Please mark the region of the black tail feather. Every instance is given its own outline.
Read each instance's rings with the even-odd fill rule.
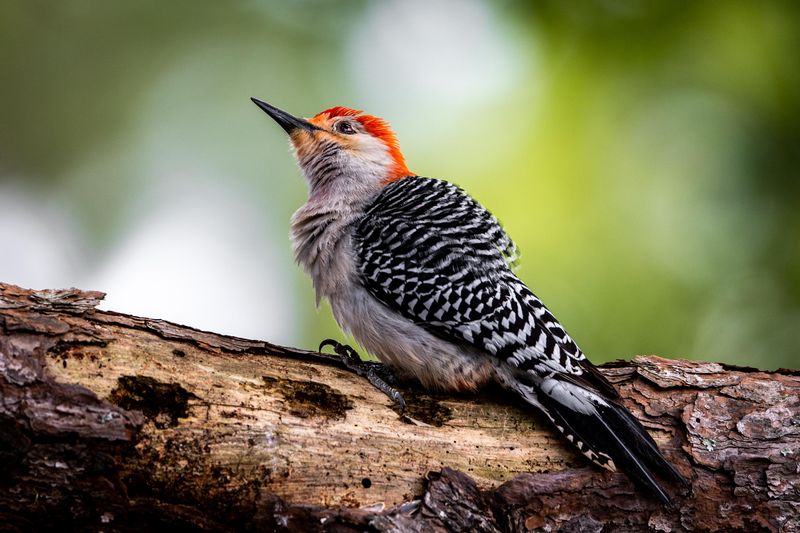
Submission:
[[[679,484],[685,488],[689,488],[689,483],[661,453],[656,443],[637,418],[634,417],[625,407],[614,402],[609,402],[614,413],[619,419],[619,425],[615,427],[627,426],[630,433],[641,437],[641,439],[634,439],[633,445],[633,449],[645,462],[649,467],[663,477]]]
[[[538,399],[547,414],[556,425],[578,449],[599,465],[620,470],[627,474],[631,479],[654,494],[665,504],[671,503],[671,498],[656,477],[667,479],[678,483],[685,487],[689,484],[681,475],[661,454],[655,442],[638,420],[623,406],[612,400],[607,400],[595,405],[594,411],[587,414],[574,409],[545,394],[539,394]]]

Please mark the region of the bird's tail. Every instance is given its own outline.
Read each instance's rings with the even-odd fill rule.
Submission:
[[[568,376],[555,375],[532,383],[527,376],[518,376],[514,384],[506,382],[529,403],[540,408],[572,444],[593,462],[610,470],[621,470],[637,483],[652,492],[665,504],[670,503],[671,498],[657,478],[674,481],[687,488],[689,483],[661,454],[655,442],[638,420],[618,401],[607,397],[593,388],[584,385]]]

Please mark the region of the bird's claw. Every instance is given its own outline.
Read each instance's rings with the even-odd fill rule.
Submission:
[[[333,348],[334,353],[340,356],[343,363],[349,369],[360,375],[365,375],[358,369],[359,363],[364,363],[357,352],[350,346],[339,342],[333,339],[324,339],[319,346],[318,351],[322,352],[323,348],[329,346]]]
[[[405,400],[400,392],[391,386],[388,382],[396,383],[396,379],[389,369],[381,363],[367,361],[363,361],[355,350],[350,346],[339,342],[333,339],[325,339],[320,343],[318,351],[322,352],[323,348],[330,346],[336,354],[340,356],[342,362],[346,368],[360,376],[365,378],[376,388],[382,392],[392,400],[400,409],[401,416],[406,406]]]

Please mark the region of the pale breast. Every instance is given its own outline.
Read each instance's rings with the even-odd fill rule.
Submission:
[[[290,235],[296,260],[311,277],[316,292],[317,306],[323,298],[328,297],[354,273],[349,243],[354,215],[345,210],[337,209],[333,206],[324,206],[307,203],[296,212],[292,218]]]

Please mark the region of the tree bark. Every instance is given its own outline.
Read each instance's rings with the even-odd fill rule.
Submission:
[[[693,484],[692,492],[677,497],[674,508],[665,508],[631,484],[624,475],[596,469],[569,448],[543,417],[495,389],[476,396],[435,395],[404,387],[408,417],[400,417],[387,398],[348,370],[334,356],[205,332],[163,321],[95,310],[104,294],[73,289],[34,291],[0,283],[0,528],[25,531],[60,528],[135,531],[166,527],[207,530],[346,531],[800,531],[800,372],[787,370],[768,372],[711,363],[644,357],[602,366],[603,373],[618,387],[628,407],[642,420],[666,455]]]

